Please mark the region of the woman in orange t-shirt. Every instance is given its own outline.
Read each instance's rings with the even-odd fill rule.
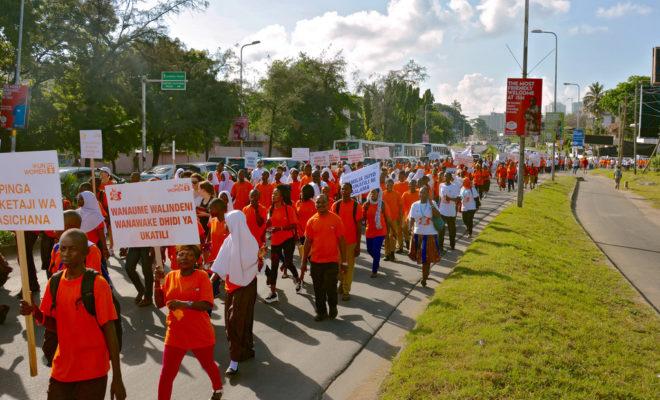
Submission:
[[[309,219],[317,213],[316,205],[313,199],[314,195],[314,188],[310,185],[304,185],[301,190],[301,199],[296,204],[296,209],[298,220],[298,228],[299,246],[298,248],[300,257],[304,256],[302,247],[305,241],[305,230]]]
[[[238,210],[242,210],[245,206],[249,204],[249,193],[253,188],[251,183],[245,179],[245,170],[240,170],[238,173],[238,180],[233,186],[231,190],[231,196],[234,202],[233,205],[234,209]]]
[[[222,381],[219,369],[214,360],[215,335],[208,312],[213,306],[213,293],[211,283],[207,274],[203,271],[196,269],[196,262],[201,254],[200,246],[192,245],[177,246],[177,263],[180,269],[168,273],[162,287],[159,285],[164,273],[157,269],[155,279],[156,283],[155,298],[157,306],[161,308],[167,305],[169,312],[167,318],[167,326],[160,378],[158,388],[158,400],[167,400],[171,398],[173,383],[182,360],[189,349],[193,353],[211,380],[213,392],[210,400],[219,400],[222,396]]]
[[[390,223],[386,210],[386,206],[382,199],[382,192],[378,189],[374,189],[369,194],[368,200],[363,207],[363,217],[365,221],[366,229],[365,233],[367,250],[372,258],[372,278],[376,278],[380,265],[380,258],[382,245],[387,234],[387,228]]]
[[[293,277],[297,294],[301,289],[301,282],[298,278],[298,272],[293,262],[293,255],[296,245],[296,239],[298,227],[298,220],[296,211],[291,204],[289,187],[286,185],[280,185],[273,191],[272,198],[272,205],[268,213],[267,229],[271,234],[271,265],[269,270],[267,270],[267,283],[270,287],[271,293],[264,299],[266,303],[278,302],[278,296],[276,290],[278,268],[281,260],[284,269],[290,271]]]

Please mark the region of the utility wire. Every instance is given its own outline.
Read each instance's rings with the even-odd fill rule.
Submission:
[[[531,74],[536,68],[537,67],[549,56],[556,50],[552,49],[549,53],[538,62],[528,73],[529,74]]]
[[[508,44],[506,44],[506,46],[511,55],[514,59],[518,65],[522,73],[522,66],[515,56]]]

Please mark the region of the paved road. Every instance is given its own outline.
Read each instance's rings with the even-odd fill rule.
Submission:
[[[660,212],[647,205],[633,193],[615,190],[613,180],[597,176],[587,175],[580,185],[577,198],[576,211],[578,218],[595,242],[620,270],[656,309],[660,309]]]
[[[426,288],[419,287],[420,269],[406,258],[399,256],[399,263],[384,262],[382,266],[383,275],[375,279],[369,278],[370,259],[364,250],[356,267],[352,301],[340,303],[338,320],[314,323],[312,291],[309,279],[303,295],[296,295],[291,280],[279,280],[280,303],[273,306],[257,301],[255,315],[256,359],[241,364],[240,375],[231,381],[225,380],[225,399],[313,399],[322,397],[324,392],[367,344],[367,350],[380,359],[391,359],[399,349],[398,343],[381,339],[380,335],[374,335],[384,323],[408,330],[414,325],[414,317],[421,307],[399,307],[404,300],[424,305],[438,283],[448,274],[460,255],[459,251],[451,253],[432,272],[430,286]],[[165,315],[156,309],[137,308],[131,303],[135,293],[118,259],[111,258],[111,276],[119,293],[123,311],[124,345],[122,352],[122,371],[130,399],[155,399],[163,347]],[[17,319],[16,306],[12,306],[7,322],[0,329],[0,399],[44,399],[50,369],[40,362],[38,377],[29,378],[22,319]],[[210,383],[194,358],[186,356],[174,386],[173,399],[204,399],[210,394]],[[216,357],[223,372],[229,364],[222,314],[224,304],[218,299],[212,319],[217,336]],[[484,202],[475,219],[480,220],[513,198],[514,193],[498,192],[496,188]],[[15,274],[0,292],[0,304],[17,304],[11,296],[20,288],[20,278]],[[265,279],[259,278],[259,294],[266,295]],[[341,399],[351,397],[345,393],[326,398]],[[43,331],[37,328],[37,342],[41,343]],[[464,235],[464,228],[459,221],[458,236]],[[459,241],[462,247],[469,243],[464,238]],[[45,285],[45,274],[40,273],[40,279]],[[41,357],[40,347],[36,352]]]

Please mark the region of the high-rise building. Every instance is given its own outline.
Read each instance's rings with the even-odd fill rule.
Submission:
[[[572,102],[571,109],[571,113],[576,115],[578,110],[582,111],[583,109],[583,103],[581,102]]]
[[[498,113],[492,112],[488,115],[479,115],[478,118],[483,120],[489,128],[495,131],[499,134],[504,132],[505,117],[505,113]]]
[[[562,103],[558,102],[557,105],[557,112],[566,113],[566,105]],[[545,111],[546,113],[551,112],[553,112],[553,108],[554,104],[552,103],[550,103],[545,106]]]

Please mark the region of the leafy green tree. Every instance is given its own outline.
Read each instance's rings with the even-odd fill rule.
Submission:
[[[589,86],[587,94],[583,98],[584,110],[588,112],[594,119],[594,130],[596,134],[600,133],[602,126],[602,122],[603,108],[601,104],[604,94],[604,86],[598,82],[594,82]]]
[[[613,115],[619,115],[619,105],[623,104],[625,98],[627,97],[627,101],[626,105],[628,110],[633,110],[634,105],[635,89],[641,85],[646,85],[650,84],[650,77],[646,76],[640,76],[632,75],[624,82],[620,82],[616,87],[605,92],[600,103],[603,110]]]

